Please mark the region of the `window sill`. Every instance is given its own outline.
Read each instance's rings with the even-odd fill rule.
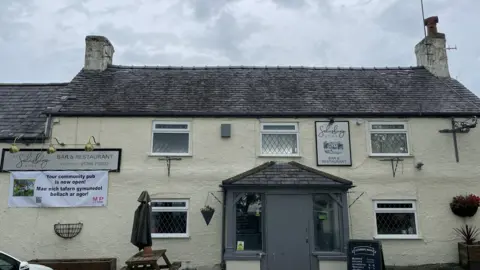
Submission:
[[[152,239],[184,239],[188,239],[191,237],[187,234],[158,234],[152,233],[151,235]]]
[[[372,158],[412,158],[415,156],[411,154],[405,154],[407,155],[401,154],[369,154],[369,157]]]
[[[378,235],[373,237],[375,238],[373,239],[386,240],[422,240],[422,237],[418,235]]]
[[[312,252],[312,255],[316,257],[320,261],[345,261],[347,260],[347,256],[345,253],[339,252],[327,252],[315,251],[317,252]]]
[[[169,154],[151,153],[147,153],[147,156],[152,157],[192,157],[193,155],[188,153],[182,154],[177,154],[173,153]]]
[[[263,251],[235,251],[233,252],[226,252],[224,255],[224,259],[233,261],[238,260],[248,261],[255,260],[261,260],[262,256],[260,255],[263,254]]]

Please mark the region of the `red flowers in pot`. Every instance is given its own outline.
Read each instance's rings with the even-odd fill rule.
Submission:
[[[450,204],[450,207],[453,213],[458,216],[463,217],[471,217],[475,215],[480,205],[480,197],[476,195],[472,194],[468,194],[470,195],[461,195],[455,196]]]

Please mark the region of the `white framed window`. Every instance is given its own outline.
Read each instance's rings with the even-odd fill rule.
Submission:
[[[151,204],[152,208],[151,225],[152,230],[151,231],[152,237],[157,238],[180,238],[189,236],[188,226],[189,220],[189,201],[185,199],[152,199]]]
[[[384,200],[378,200],[374,202],[376,238],[395,239],[415,239],[419,238],[418,227],[418,222],[416,204],[414,200],[390,201]]]
[[[299,156],[299,138],[298,123],[261,123],[261,155],[272,156]]]
[[[371,155],[374,156],[406,156],[410,155],[407,123],[403,122],[369,122],[369,135]]]
[[[152,138],[152,147],[151,154],[156,155],[181,156],[190,155],[191,143],[191,124],[188,122],[171,122],[153,121]]]

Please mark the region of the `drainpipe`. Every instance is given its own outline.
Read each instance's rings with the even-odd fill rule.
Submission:
[[[225,270],[226,268],[224,256],[225,250],[225,243],[226,235],[225,237],[226,227],[226,191],[224,187],[222,187],[223,193],[222,204],[223,208],[222,213],[222,235],[221,240],[222,238],[221,249],[221,269]]]

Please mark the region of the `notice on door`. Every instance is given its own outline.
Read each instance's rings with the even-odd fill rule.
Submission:
[[[375,240],[350,240],[348,244],[348,270],[384,270],[385,268],[383,256],[383,252],[382,247],[380,242]]]

